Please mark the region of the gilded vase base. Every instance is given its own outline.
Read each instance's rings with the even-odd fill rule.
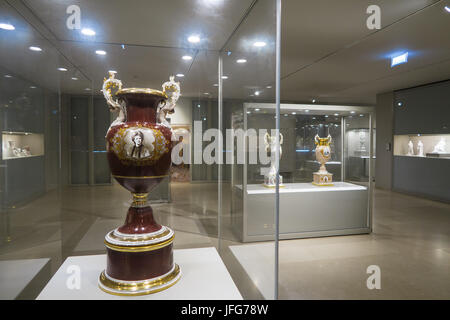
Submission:
[[[333,174],[332,174],[328,172],[314,172],[313,175],[313,180],[312,184],[318,186],[333,186],[332,179]]]
[[[105,292],[110,294],[122,296],[140,296],[159,292],[169,288],[178,282],[181,276],[181,271],[178,265],[175,263],[172,270],[162,276],[146,280],[136,281],[127,281],[114,279],[108,276],[105,271],[102,272],[99,278],[98,284],[100,289]]]

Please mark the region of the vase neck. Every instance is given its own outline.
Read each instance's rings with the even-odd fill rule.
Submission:
[[[126,114],[128,122],[145,122],[156,123],[157,109],[160,103],[165,100],[165,98],[155,94],[137,93],[124,93],[119,96],[124,99],[126,104]]]
[[[136,106],[130,105],[132,106],[127,106],[127,121],[130,122],[145,122],[156,123],[156,107],[144,107]]]

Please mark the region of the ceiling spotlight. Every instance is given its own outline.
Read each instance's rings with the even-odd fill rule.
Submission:
[[[192,35],[188,37],[188,41],[191,43],[199,43],[200,41],[200,37],[197,35]]]
[[[339,113],[335,113],[334,116],[339,116]]]
[[[251,112],[249,111],[247,111],[247,114],[251,114]]]
[[[218,87],[218,84],[213,84],[214,87]]]
[[[238,63],[241,64],[248,62],[247,61],[246,59],[239,59],[235,61]]]
[[[449,6],[445,6],[445,10],[449,13],[450,13],[450,7]]]
[[[177,77],[184,77],[184,74],[178,73],[180,74],[176,74]]]
[[[351,114],[355,114],[355,111],[350,111]]]
[[[86,91],[90,91],[92,89],[88,88],[83,89]]]
[[[323,117],[327,118],[330,116],[326,115]]]
[[[70,79],[74,80],[78,80],[78,78],[77,77],[73,77]]]
[[[257,41],[253,43],[253,46],[258,47],[262,47],[266,46],[266,42],[261,41]]]
[[[228,76],[223,76],[220,78],[224,79],[228,79]]]
[[[192,56],[186,55],[182,57],[183,60],[188,61],[192,60]]]
[[[306,109],[305,112],[307,113],[311,110]]]
[[[210,93],[206,92],[205,91],[204,95],[210,95]]]
[[[255,111],[260,111],[260,108],[255,108]]]
[[[82,34],[89,36],[93,36],[97,33],[95,31],[89,28],[83,28],[81,31]]]
[[[8,74],[4,75],[5,78],[12,78],[12,76]]]
[[[256,91],[254,92],[255,96],[259,96],[260,95],[260,91]]]
[[[102,50],[97,50],[94,52],[98,55],[106,55],[107,54],[106,51]]]
[[[30,86],[31,89],[36,89],[36,86]]]
[[[31,46],[28,48],[32,51],[34,51],[39,52],[43,50],[39,47],[35,46]]]
[[[13,25],[6,23],[0,23],[0,29],[11,31],[16,29],[15,28]]]
[[[402,102],[398,102],[397,104],[400,108],[403,104]]]
[[[267,89],[271,89],[273,87],[269,85],[270,86],[266,86]]]
[[[65,68],[61,67],[57,69],[60,71],[65,72],[68,70]]]
[[[295,115],[296,115],[296,112],[293,112],[290,114]]]

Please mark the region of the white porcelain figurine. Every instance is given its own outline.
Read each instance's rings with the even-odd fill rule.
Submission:
[[[420,157],[424,157],[425,156],[424,153],[424,148],[423,144],[421,140],[419,140],[417,145],[417,149],[418,153],[416,154]]]
[[[264,137],[264,141],[266,149],[266,152],[270,152],[271,164],[269,171],[265,174],[264,179],[264,187],[274,188],[276,185],[276,178],[277,172],[275,164],[276,142],[276,136],[271,136],[266,132]],[[283,135],[279,132],[279,147],[280,145],[279,154],[280,160],[282,155],[282,148],[281,146],[283,142]],[[283,182],[281,174],[279,177],[279,183],[280,187],[283,187]]]
[[[446,143],[443,137],[441,137],[440,141],[436,144],[434,148],[433,153],[446,153]]]
[[[408,144],[408,150],[407,155],[409,156],[413,156],[414,154],[414,146],[412,141],[410,140]]]

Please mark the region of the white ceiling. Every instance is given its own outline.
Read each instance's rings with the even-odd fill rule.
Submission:
[[[0,57],[1,73],[10,73],[44,87],[70,93],[86,93],[85,88],[92,87],[97,94],[107,70],[115,69],[126,87],[149,87],[157,89],[171,74],[182,73],[186,75],[181,80],[183,96],[212,97],[217,95],[218,58],[220,49],[231,52],[223,57],[223,71],[229,78],[224,81],[224,97],[243,99],[247,101],[273,100],[275,73],[275,8],[273,0],[134,0],[130,1],[114,0],[18,0],[0,0],[0,21],[7,20],[17,26],[15,31],[0,30]],[[378,93],[450,78],[450,14],[443,9],[450,1],[426,0],[283,0],[281,93],[283,101],[307,102],[314,98],[322,103],[374,104]],[[66,7],[73,4],[80,5],[82,25],[93,28],[98,33],[93,38],[84,36],[77,30],[69,30],[66,26]],[[381,6],[382,30],[369,30],[366,26],[366,9],[371,3]],[[409,51],[410,57],[408,64],[390,68],[389,54],[403,50]],[[203,40],[197,46],[187,42],[187,36],[194,33],[199,34]],[[255,40],[264,40],[268,44],[263,48],[256,48],[252,45]],[[43,52],[37,53],[27,49],[31,44],[43,47]],[[108,51],[106,57],[94,54],[97,49]],[[194,56],[192,61],[183,61],[180,57],[187,54]],[[239,65],[235,61],[239,58],[247,58],[247,64]],[[63,73],[55,69],[62,65],[70,71]],[[262,92],[259,97],[251,97],[255,90]],[[78,81],[71,80],[74,75]]]

